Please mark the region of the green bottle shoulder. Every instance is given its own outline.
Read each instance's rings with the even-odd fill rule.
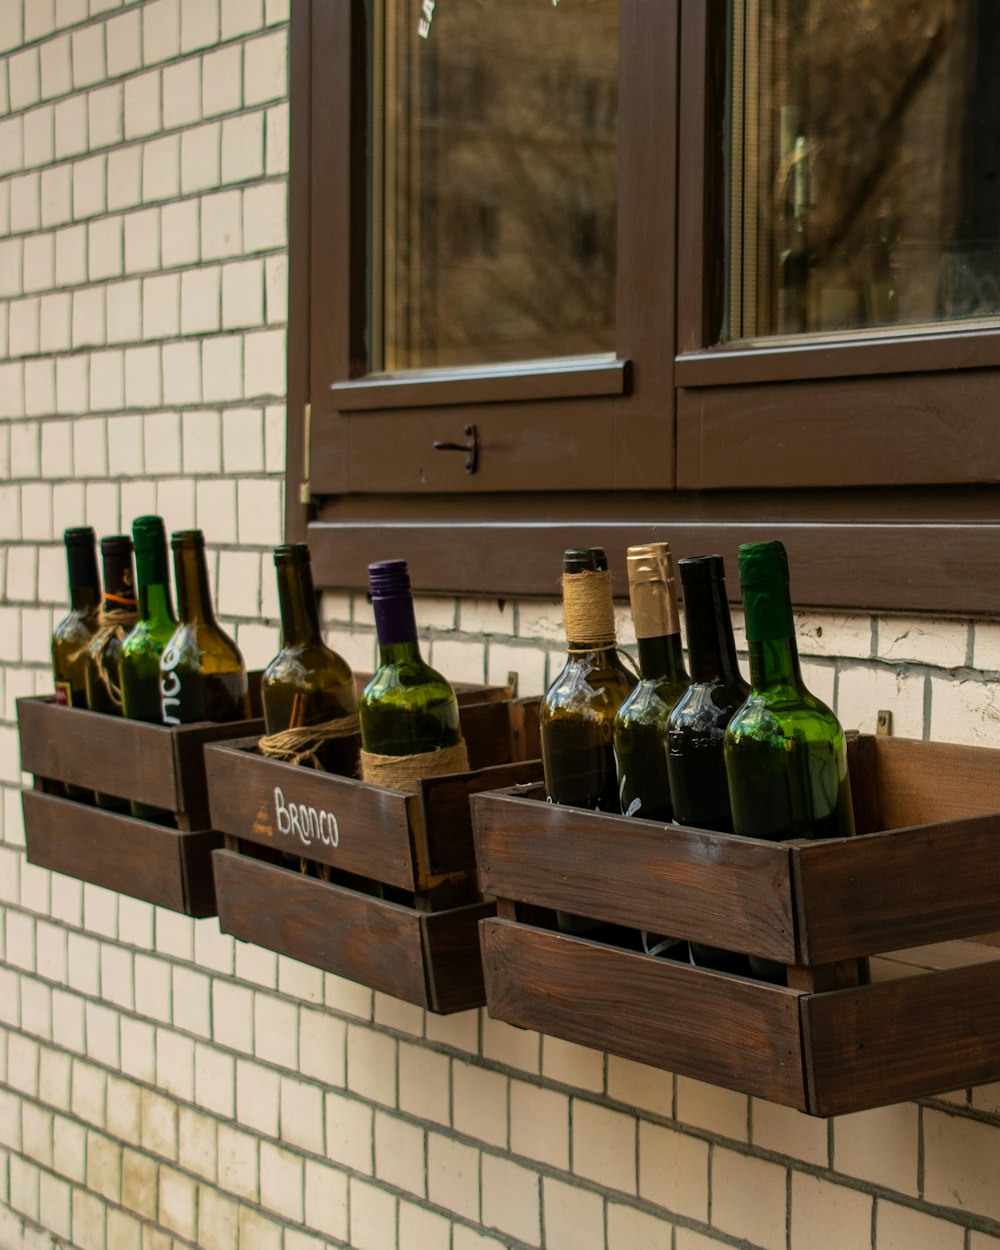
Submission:
[[[844,750],[843,730],[834,712],[821,700],[807,691],[790,687],[780,687],[773,690],[752,692],[730,721],[726,734],[727,747],[738,748],[743,741],[796,744],[827,742]]]
[[[122,657],[125,662],[143,657],[158,658],[177,630],[177,621],[166,620],[161,622],[155,621],[139,621],[122,644]]]
[[[278,686],[305,689],[318,683],[327,688],[354,685],[354,675],[349,663],[323,643],[316,645],[306,645],[283,648],[268,664],[262,676],[262,685],[264,689]]]
[[[564,667],[551,684],[543,699],[541,707],[542,718],[560,713],[598,718],[613,717],[636,685],[637,679],[619,662],[610,662],[604,653],[588,653],[580,656],[570,656]]]
[[[97,622],[96,612],[92,611],[85,612],[74,610],[66,615],[54,628],[52,638],[53,644],[86,646],[96,630]]]
[[[640,679],[620,706],[616,717],[617,723],[626,724],[631,722],[650,723],[665,726],[671,711],[687,689],[687,681]]]
[[[439,704],[456,702],[454,692],[450,684],[444,676],[421,659],[411,659],[381,665],[363,691],[360,702],[361,707],[390,704],[405,706],[417,701],[423,706],[434,706]]]

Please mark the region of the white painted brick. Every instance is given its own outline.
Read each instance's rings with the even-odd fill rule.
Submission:
[[[281,1077],[280,1082],[279,1130],[282,1140],[315,1154],[322,1154],[324,1147],[324,1106],[322,1090],[318,1086],[289,1077]]]
[[[26,602],[35,600],[37,591],[37,549],[33,547],[11,547],[7,554],[6,593],[8,600]],[[15,697],[34,694],[34,674],[27,672],[19,675],[12,673],[7,674],[5,694],[10,715],[15,716],[13,701]],[[7,953],[8,962],[19,963],[14,954],[15,948]],[[24,879],[22,875],[22,903],[28,904],[25,896]]]
[[[253,1201],[257,1200],[259,1180],[258,1145],[257,1139],[225,1124],[220,1124],[218,1130],[218,1180],[220,1188]]]
[[[540,1036],[529,1030],[520,1029],[484,1015],[482,1019],[482,1057],[528,1072],[537,1073],[541,1072],[540,1053]]]
[[[126,349],[124,356],[125,390],[125,406],[130,407],[157,407],[161,402],[161,368],[159,348],[151,346]]]
[[[288,261],[287,254],[281,254],[267,257],[265,263],[266,301],[267,319],[269,324],[282,324],[287,322],[288,314]]]
[[[265,171],[268,176],[287,174],[289,169],[289,139],[290,135],[289,116],[289,107],[285,102],[266,110],[266,148]]]
[[[248,253],[263,250],[286,247],[287,243],[287,190],[285,181],[281,180],[248,187],[244,194],[243,211],[243,233],[245,249]]]
[[[40,326],[39,321],[39,301],[36,297],[17,301],[11,304],[9,310],[9,348],[11,356],[20,356],[37,353],[39,349]]]
[[[226,119],[222,124],[221,156],[222,183],[238,182],[261,177],[264,172],[264,118],[262,113],[254,112]]]
[[[154,208],[127,215],[124,220],[125,270],[129,273],[141,272],[157,269],[160,263],[160,211]]]
[[[678,1076],[676,1080],[676,1102],[678,1118],[687,1123],[735,1140],[746,1141],[748,1136],[748,1101],[747,1096],[688,1078]]]
[[[61,286],[71,286],[84,282],[86,278],[86,226],[80,225],[57,231],[55,237],[56,277],[57,284]]]
[[[277,984],[277,957],[275,953],[250,944],[238,943],[235,950],[236,960],[236,976],[241,980],[245,980],[266,988],[275,989]]]
[[[87,1123],[100,1127],[104,1125],[105,1111],[106,1075],[100,1068],[75,1058],[72,1064],[71,1089],[71,1106],[74,1115]]]
[[[40,225],[40,175],[35,171],[10,180],[10,225],[13,232],[24,233],[37,230]]]
[[[204,340],[202,344],[202,396],[207,403],[242,399],[244,394],[242,373],[243,369],[243,341],[238,335]]]
[[[156,510],[156,488],[155,483],[148,481],[133,481],[120,482],[120,511],[127,524],[130,519],[140,515],[154,514]]]
[[[236,631],[236,642],[250,669],[264,668],[276,654],[280,646],[280,634],[276,627],[251,623],[240,623]]]
[[[197,201],[191,200],[164,205],[161,215],[161,234],[162,262],[165,267],[196,263],[199,256],[199,205]]]
[[[10,229],[9,214],[9,184],[5,182],[0,183],[0,235],[4,235],[8,234]]]
[[[279,1128],[279,1108],[280,1088],[278,1074],[250,1060],[236,1059],[236,1121],[271,1137],[277,1137]]]
[[[162,351],[163,373],[163,399],[166,404],[179,405],[200,402],[202,397],[201,378],[202,373],[201,344],[197,341],[164,344]]]
[[[176,1159],[177,1151],[177,1108],[171,1100],[145,1087],[141,1092],[141,1143],[144,1149],[152,1153],[171,1160]]]
[[[219,267],[189,269],[181,275],[180,308],[182,332],[186,334],[216,332],[220,327],[221,299],[220,295],[221,277]]]
[[[289,0],[265,0],[266,24],[269,26],[289,22],[290,8]]]
[[[42,170],[41,179],[41,220],[43,227],[65,224],[72,219],[72,172],[70,166],[60,166],[55,168]]]
[[[53,491],[53,506],[54,524],[60,533],[70,525],[77,523],[80,516],[85,515],[85,487],[77,481],[56,485]]]
[[[259,616],[260,596],[260,561],[255,552],[237,551],[220,553],[219,574],[219,590],[217,604],[219,612],[228,617],[238,616],[255,617]]]
[[[116,1202],[120,1199],[121,1189],[121,1147],[102,1134],[89,1132],[87,1143],[87,1187],[109,1200]]]
[[[287,38],[284,31],[251,40],[244,47],[244,101],[246,106],[284,98],[287,94]]]
[[[376,1023],[397,1032],[407,1033],[418,1038],[423,1036],[425,1014],[424,1009],[414,1004],[404,1002],[391,995],[377,992],[375,996],[374,1017]],[[265,559],[270,573],[270,561]]]
[[[121,408],[124,404],[124,361],[122,352],[115,350],[92,354],[90,362],[90,405],[92,409],[107,411]]]
[[[118,1069],[120,1061],[120,1043],[118,1027],[119,1017],[118,1013],[98,1003],[88,1002],[85,1006],[86,1044],[88,1057],[112,1069]]]
[[[123,1151],[122,1168],[122,1202],[131,1211],[148,1219],[155,1219],[157,1208],[157,1165],[156,1161],[134,1150],[127,1149]]]
[[[40,49],[41,92],[42,98],[47,99],[66,94],[72,89],[72,72],[70,36],[62,35],[43,44]]]
[[[106,1215],[106,1242],[109,1247],[121,1247],[121,1250],[140,1250],[142,1234],[142,1229],[138,1219],[116,1208],[108,1208]]]
[[[0,174],[5,174],[21,169],[24,163],[23,121],[21,116],[0,122]]]
[[[106,157],[102,155],[79,161],[73,166],[73,197],[74,217],[78,220],[102,213],[106,210]]]
[[[140,297],[141,285],[137,279],[110,284],[106,289],[106,330],[109,343],[118,343],[132,341],[140,337],[141,317]],[[43,310],[43,331],[44,327],[44,308]]]
[[[157,339],[177,336],[180,326],[180,277],[176,274],[164,274],[146,278],[142,284],[142,336],[147,339]]]
[[[138,1014],[168,1023],[171,1018],[171,966],[165,961],[136,953],[135,958],[135,1008]]]
[[[204,116],[209,117],[235,111],[240,108],[242,96],[242,51],[237,45],[208,53],[202,59],[202,109]]]
[[[143,198],[144,202],[174,198],[180,193],[180,143],[177,135],[168,135],[161,138],[148,141],[143,147],[143,163],[142,182]]]
[[[784,1250],[786,1243],[786,1170],[774,1163],[745,1156],[716,1146],[712,1158],[712,1221],[714,1226],[737,1237],[746,1238],[767,1250]]]
[[[137,1079],[152,1084],[155,1080],[155,1040],[156,1030],[152,1024],[123,1015],[120,1026],[122,1072]],[[139,1131],[137,1126],[134,1135],[128,1140],[139,1141]],[[138,1108],[135,1113],[138,1118]]]
[[[545,1223],[545,1245],[552,1250],[605,1250],[603,1200],[600,1195],[587,1192],[550,1177],[543,1179],[543,1192]]]
[[[244,392],[247,396],[282,395],[287,387],[286,334],[283,329],[258,331],[246,334],[244,356],[245,367]]]
[[[183,467],[185,473],[219,473],[221,468],[221,437],[220,414],[215,410],[197,410],[184,413],[182,417]]]
[[[73,32],[71,39],[72,43],[72,60],[73,84],[75,89],[91,86],[104,80],[107,75],[103,24],[95,24]]]
[[[24,156],[26,166],[30,167],[50,164],[54,158],[54,110],[50,105],[33,110],[26,114],[23,120]]]
[[[85,488],[85,521],[96,529],[98,533],[115,533],[120,531],[120,494],[118,486],[112,483],[92,483],[87,484]]]
[[[129,78],[124,85],[124,131],[126,139],[131,139],[150,136],[160,130],[162,124],[160,71],[151,71],[144,74]]]
[[[141,11],[137,8],[109,19],[105,25],[106,37],[107,70],[110,77],[129,74],[140,68],[142,63],[141,44]]]
[[[145,65],[174,58],[180,51],[180,16],[178,0],[153,0],[143,9],[143,54]]]
[[[194,1062],[195,1044],[192,1038],[165,1028],[159,1028],[156,1032],[156,1083],[159,1089],[165,1093],[187,1101],[193,1101],[195,1084]]]
[[[134,1005],[134,977],[133,958],[131,952],[116,945],[101,943],[100,951],[101,998],[131,1011]]]
[[[254,1052],[258,1058],[294,1070],[297,1066],[298,1044],[298,1011],[294,1005],[272,996],[258,993],[254,997]]]
[[[260,29],[264,23],[263,0],[221,0],[221,37],[225,40]]]
[[[356,1178],[351,1178],[349,1184],[350,1244],[361,1250],[393,1250],[396,1245],[396,1203],[391,1194]]]
[[[184,193],[207,190],[218,186],[220,181],[220,148],[221,128],[218,122],[212,122],[196,128],[184,131],[181,137],[180,157],[181,161],[181,188]]]
[[[482,1221],[485,1226],[494,1228],[535,1245],[540,1244],[540,1209],[537,1174],[507,1159],[485,1154],[482,1159]]]
[[[236,1250],[239,1234],[239,1206],[232,1200],[225,1197],[209,1186],[200,1186],[198,1193],[198,1246],[203,1250]]]
[[[88,233],[89,276],[92,281],[122,276],[123,268],[123,241],[122,220],[121,216],[112,216],[90,224]]]
[[[845,730],[855,729],[868,733],[875,733],[878,710],[885,709],[892,713],[892,732],[895,736],[920,739],[924,736],[924,705],[925,677],[921,674],[913,674],[886,668],[847,668],[841,670],[838,680],[837,714]]]
[[[149,471],[157,474],[181,472],[181,460],[180,419],[176,413],[165,412],[147,415],[143,418],[144,426],[144,459]]]
[[[36,1097],[38,1092],[40,1057],[42,1049],[35,1040],[13,1032],[8,1041],[7,1081],[12,1088],[20,1093]],[[21,1139],[17,1137],[7,1144],[16,1144]]]
[[[37,47],[32,47],[11,56],[7,62],[9,101],[12,112],[24,110],[37,103],[40,97],[40,76],[39,51]]]
[[[550,1079],[599,1093],[603,1091],[604,1077],[604,1056],[599,1052],[561,1039],[545,1036],[542,1040],[542,1073]]]
[[[304,1178],[303,1161],[291,1152],[279,1148],[263,1141],[260,1148],[260,1172],[261,1204],[269,1210],[286,1219],[301,1223],[304,1217]]]
[[[877,1206],[876,1243],[880,1250],[962,1250],[965,1245],[965,1235],[961,1226],[938,1219],[915,1210],[879,1199]],[[996,1250],[995,1239],[985,1239],[978,1244],[973,1233],[970,1250]]]
[[[87,17],[87,0],[56,0],[56,23],[58,27],[76,25],[84,21]]]
[[[60,920],[66,924],[78,927],[82,924],[82,883],[55,873],[52,884],[51,901],[52,915],[54,919]]]
[[[871,1236],[872,1216],[872,1197],[845,1187],[832,1185],[818,1178],[792,1173],[790,1244],[803,1244],[815,1235],[815,1229],[824,1229],[824,1238],[831,1245],[860,1245]]]
[[[200,481],[196,483],[197,526],[205,532],[209,541],[219,543],[235,543],[237,538],[236,513],[236,485],[234,481],[222,479]]]
[[[894,661],[910,661],[945,668],[957,668],[965,665],[969,638],[969,623],[964,621],[951,621],[893,617],[882,617],[877,620],[879,658]]]
[[[87,127],[88,123],[85,97],[77,96],[58,102],[54,108],[54,147],[56,159],[60,159],[83,154],[87,149]]]
[[[264,266],[259,259],[225,265],[222,269],[222,326],[227,329],[261,325],[264,320]]]
[[[55,0],[34,0],[34,2],[25,6],[23,35],[26,43],[49,34],[55,30]]]
[[[168,479],[157,484],[157,502],[156,513],[171,517],[171,529],[193,528],[196,523],[195,496],[194,483],[189,480]]]
[[[181,1167],[214,1182],[217,1172],[217,1124],[215,1120],[189,1108],[181,1107],[179,1113],[179,1140],[178,1161]]]
[[[14,239],[0,242],[0,296],[7,296],[19,294],[22,290],[22,271],[23,241],[19,239]]]
[[[50,234],[37,234],[25,239],[23,259],[23,283],[25,291],[40,291],[50,289],[54,284],[55,258],[54,236]]]
[[[71,1213],[72,1189],[68,1183],[46,1172],[41,1172],[39,1179],[39,1206],[44,1215],[47,1229],[56,1237],[62,1237],[68,1241],[72,1234],[72,1217]]]
[[[209,977],[202,973],[176,966],[173,970],[173,1021],[178,1027],[206,1038],[211,1037],[211,1008],[210,1003],[211,983]]]
[[[39,1183],[40,1173],[37,1166],[13,1154],[9,1160],[9,1185],[10,1199],[12,1207],[37,1223],[40,1217],[39,1204]],[[84,1250],[89,1250],[89,1246],[84,1246]]]
[[[206,196],[201,200],[201,249],[202,259],[213,259],[236,255],[243,251],[242,214],[242,192],[233,190]]]
[[[234,956],[235,940],[229,935],[221,933],[216,922],[209,918],[196,923],[194,928],[195,944],[195,961],[202,970],[210,970],[231,976],[234,968]]]
[[[91,149],[120,144],[123,138],[124,116],[123,89],[121,84],[113,84],[104,88],[91,92],[88,97],[88,129],[89,145]]]
[[[265,466],[264,459],[263,415],[260,409],[226,409],[222,414],[222,454],[224,471],[228,474],[262,472]],[[222,284],[225,291],[225,270]]]
[[[97,885],[84,883],[84,928],[112,939],[117,938],[117,914],[118,896],[116,892]]]
[[[197,1234],[197,1187],[195,1182],[183,1174],[170,1168],[161,1168],[159,1174],[159,1200],[158,1219],[162,1226],[192,1241]]]
[[[55,1170],[61,1175],[72,1181],[83,1182],[86,1174],[85,1154],[86,1150],[86,1133],[83,1127],[67,1117],[56,1116],[54,1124],[54,1146],[53,1157]]]
[[[235,1113],[235,1058],[198,1041],[195,1047],[195,1102],[225,1119],[232,1119]]]
[[[168,129],[192,124],[201,120],[201,66],[196,58],[165,67],[162,73],[163,111],[163,125]]]
[[[931,707],[929,731],[931,739],[973,745],[995,747],[1000,744],[1000,696],[995,683],[933,677],[931,681]]]
[[[100,957],[99,942],[85,935],[70,932],[68,936],[67,954],[68,962],[68,985],[84,994],[99,995]]]

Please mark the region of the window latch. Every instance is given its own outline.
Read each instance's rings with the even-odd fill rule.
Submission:
[[[466,444],[444,441],[436,441],[432,444],[435,450],[444,451],[458,451],[466,453],[465,471],[471,474],[476,472],[478,464],[478,435],[476,425],[471,424],[464,427],[464,433],[469,440]]]

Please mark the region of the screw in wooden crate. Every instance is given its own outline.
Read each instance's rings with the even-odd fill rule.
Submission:
[[[892,727],[892,712],[889,710],[880,710],[877,712],[876,729],[876,734],[882,736],[887,736],[891,735]]]

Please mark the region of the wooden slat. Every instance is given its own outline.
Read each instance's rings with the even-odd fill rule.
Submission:
[[[805,1099],[796,993],[497,919],[482,922],[488,1010],[494,1018],[600,1049],[640,1062],[804,1109]]]
[[[410,909],[225,850],[213,853],[220,923],[223,932],[422,1006],[429,1006],[424,969],[420,916]]]
[[[989,748],[878,737],[875,742],[880,829],[894,829],[1000,813],[1000,751]]]
[[[221,835],[210,830],[193,833],[182,832],[36,791],[22,792],[27,858],[32,863],[196,918],[216,915],[210,853],[222,843]]]
[[[637,928],[650,930],[792,963],[796,958],[788,846],[552,805],[539,801],[537,790],[533,799],[505,793],[476,796],[472,800],[482,892]]]
[[[962,937],[971,937],[1000,928],[1000,816],[989,816],[853,838],[812,843],[792,848],[803,962],[820,963]]]
[[[437,1013],[445,1014],[480,1006],[486,1003],[478,922],[494,915],[496,909],[493,903],[481,903],[434,913],[421,914],[421,926],[431,1008]]]
[[[214,744],[205,751],[213,826],[222,832],[311,859],[405,889],[414,889],[414,866],[410,831],[417,798],[347,778],[263,758],[252,750],[257,741],[247,739],[235,744]],[[315,827],[304,838],[298,804],[336,817],[337,845],[315,836]],[[297,827],[291,826],[288,805],[296,804]],[[324,823],[327,831],[333,826],[328,815]],[[279,813],[279,799],[286,815]]]
[[[808,1059],[808,1111],[818,1115],[835,1115],[1000,1079],[1000,962],[994,962],[803,998],[801,1004],[803,1038]]]

